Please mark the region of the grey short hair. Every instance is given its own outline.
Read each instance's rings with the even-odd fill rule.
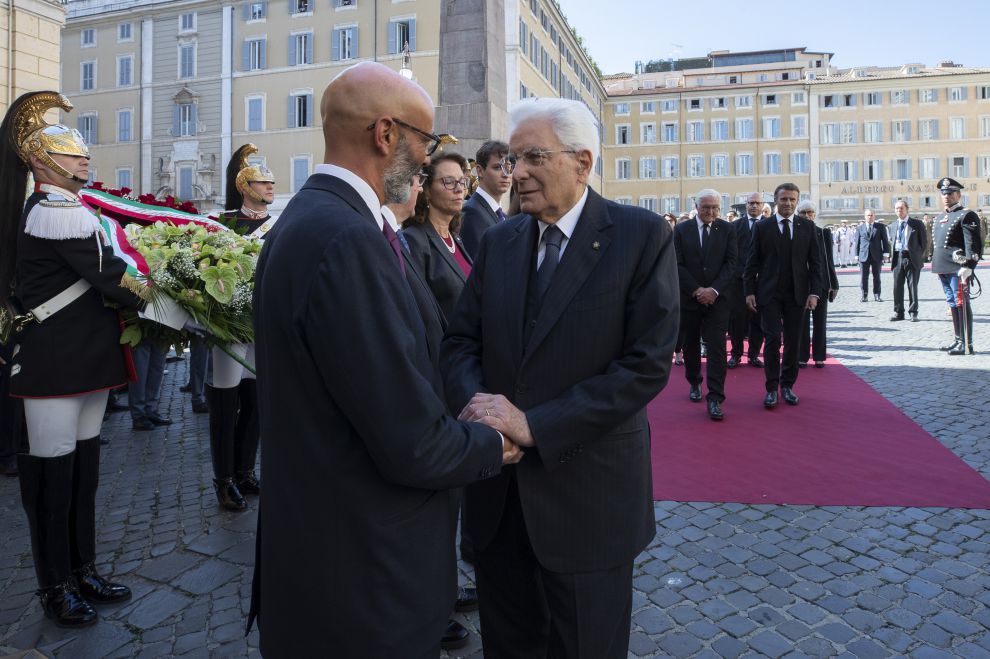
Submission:
[[[510,109],[508,116],[510,137],[522,123],[534,120],[542,120],[549,121],[557,138],[565,148],[577,151],[588,150],[592,155],[592,167],[596,164],[600,154],[600,140],[597,120],[585,104],[579,101],[550,98],[531,98],[520,101]]]
[[[719,192],[715,190],[710,188],[706,188],[698,192],[695,196],[695,205],[696,207],[701,200],[707,198],[715,198],[721,205],[721,196]]]
[[[797,214],[808,211],[815,212],[817,215],[817,207],[815,203],[809,200],[804,200],[797,205],[795,212]]]

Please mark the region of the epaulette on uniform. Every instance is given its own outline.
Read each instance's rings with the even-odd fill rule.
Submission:
[[[57,193],[49,193],[30,210],[25,222],[25,233],[39,238],[59,240],[87,238],[92,236],[100,227],[97,217],[77,200],[65,197]]]

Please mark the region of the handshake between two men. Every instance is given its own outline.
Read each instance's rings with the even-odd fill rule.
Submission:
[[[478,422],[493,428],[503,435],[502,464],[517,464],[524,456],[523,448],[535,445],[525,413],[507,400],[506,396],[479,392],[474,395],[458,416],[459,421]]]

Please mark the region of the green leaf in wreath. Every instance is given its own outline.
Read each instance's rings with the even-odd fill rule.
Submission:
[[[235,269],[240,280],[251,280],[254,269],[254,259],[250,256],[241,252],[240,250],[234,250],[224,255],[224,259]]]
[[[206,292],[215,299],[222,304],[229,304],[233,298],[237,281],[237,274],[233,266],[225,264],[221,264],[216,266],[211,266],[203,270],[200,275],[205,285]]]
[[[123,345],[128,345],[135,348],[140,342],[142,337],[142,333],[138,324],[131,324],[126,327],[121,334],[119,342]]]

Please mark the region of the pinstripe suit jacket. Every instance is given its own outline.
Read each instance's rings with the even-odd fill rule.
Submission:
[[[519,215],[486,230],[472,271],[457,306],[440,351],[449,406],[459,411],[476,391],[500,392],[526,413],[536,445],[514,469],[526,523],[535,554],[547,569],[562,572],[603,570],[632,560],[654,536],[649,430],[645,408],[667,382],[678,325],[679,301],[676,262],[669,225],[652,212],[608,202],[592,190],[532,326],[524,329],[528,281],[535,270],[538,226],[530,215]],[[478,551],[489,545],[500,523],[508,481],[505,468],[501,476],[467,487],[468,524]]]

